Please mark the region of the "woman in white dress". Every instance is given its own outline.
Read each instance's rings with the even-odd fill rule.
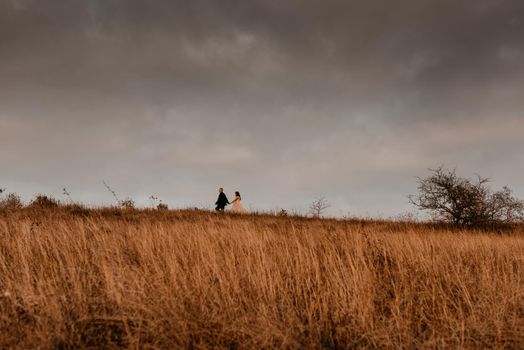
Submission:
[[[241,203],[241,197],[239,192],[237,190],[235,193],[235,196],[231,203],[232,205],[232,207],[231,212],[236,213],[245,213],[246,211],[243,207]]]

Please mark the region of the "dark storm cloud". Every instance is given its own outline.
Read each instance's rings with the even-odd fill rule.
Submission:
[[[325,193],[343,210],[392,211],[405,204],[405,193],[413,190],[413,176],[423,174],[425,167],[446,163],[502,179],[524,194],[520,179],[523,173],[520,136],[524,130],[524,3],[517,1],[462,0],[348,1],[132,1],[58,1],[0,0],[0,124],[4,134],[0,142],[3,182],[21,191],[53,191],[70,183],[83,199],[98,202],[108,199],[93,189],[104,177],[119,184],[122,190],[142,200],[151,192],[160,192],[176,204],[205,202],[218,184],[246,189],[255,204],[262,206],[303,206],[314,194]]]

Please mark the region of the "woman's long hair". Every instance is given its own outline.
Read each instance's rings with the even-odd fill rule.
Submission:
[[[237,191],[235,191],[235,196],[238,196],[241,201],[241,196],[239,192]]]

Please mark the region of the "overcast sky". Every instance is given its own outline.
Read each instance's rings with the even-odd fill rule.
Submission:
[[[416,191],[416,176],[425,176],[428,168],[443,165],[457,168],[460,175],[472,176],[476,173],[495,179],[493,188],[508,184],[520,198],[524,198],[524,2],[520,0],[182,0],[0,0],[0,185],[28,200],[36,193],[46,193],[65,200],[61,189],[66,186],[74,199],[94,205],[111,203],[112,197],[102,184],[103,179],[123,198],[128,196],[147,206],[152,193],[171,206],[212,206],[220,185],[230,194],[239,189],[247,206],[256,209],[284,208],[305,211],[310,201],[323,194],[332,204],[329,214],[394,215],[411,209],[405,196]]]

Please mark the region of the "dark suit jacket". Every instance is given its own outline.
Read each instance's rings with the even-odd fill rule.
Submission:
[[[226,196],[223,192],[221,192],[218,197],[218,199],[216,203],[215,204],[219,207],[224,207],[228,204],[230,204]]]

